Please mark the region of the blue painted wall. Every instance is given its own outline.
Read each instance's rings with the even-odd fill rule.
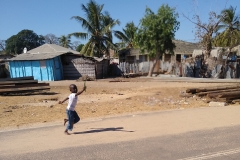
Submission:
[[[11,78],[23,77],[28,76],[34,76],[34,79],[41,81],[53,81],[62,80],[63,78],[63,70],[61,60],[59,56],[52,59],[45,60],[21,61],[10,61],[9,64]]]

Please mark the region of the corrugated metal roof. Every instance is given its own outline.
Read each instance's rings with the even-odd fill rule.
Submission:
[[[222,47],[214,47],[216,48],[212,48],[211,52],[211,56],[214,57],[218,57],[222,51]],[[204,52],[204,50],[195,49],[193,52],[192,56],[195,57],[198,55],[202,55]]]
[[[64,54],[68,53],[79,54],[79,52],[66,48],[53,44],[45,44],[43,45],[38,47],[34,49],[27,51],[27,53],[24,53],[19,55],[15,57],[10,59],[10,61],[27,60],[39,60],[50,59],[61,55]]]

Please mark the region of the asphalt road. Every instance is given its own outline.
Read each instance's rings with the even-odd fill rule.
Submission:
[[[73,147],[61,149],[51,150],[40,152],[34,153],[30,153],[18,155],[4,156],[1,157],[2,160],[34,160],[38,159],[47,160],[64,160],[68,159],[73,160],[85,160],[89,159],[110,160],[128,160],[126,159],[136,160],[140,159],[147,160],[171,160],[184,159],[188,160],[199,159],[234,160],[240,159],[240,126],[234,126],[232,127],[227,127],[209,130],[190,132],[178,135],[162,136],[130,141],[105,144],[92,145],[80,147]]]
[[[239,120],[240,114],[240,107],[237,106],[229,107],[195,109],[152,113],[110,118],[97,121],[82,122],[75,130],[72,135],[66,137],[63,133],[57,134],[64,128],[61,126],[54,126],[39,128],[33,128],[8,131],[4,131],[0,132],[0,159],[3,160],[57,160],[63,160],[67,159],[74,160],[96,159],[133,160],[137,159],[146,160],[196,160],[200,159],[227,160],[236,160],[240,159],[240,124]],[[112,126],[116,123],[115,127],[105,127]]]

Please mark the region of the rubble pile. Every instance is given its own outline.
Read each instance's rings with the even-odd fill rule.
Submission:
[[[194,50],[193,57],[185,58],[187,59],[182,60],[182,76],[185,77],[207,78],[231,79],[236,78],[240,78],[240,59],[239,55],[235,52],[231,52],[227,51],[226,50],[225,48],[217,47],[216,48],[212,50],[211,54],[208,56],[204,55],[203,51],[198,50]]]

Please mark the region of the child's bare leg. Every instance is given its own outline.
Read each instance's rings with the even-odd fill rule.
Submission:
[[[69,134],[67,129],[63,132],[67,135],[70,135],[70,132]]]
[[[72,123],[68,120],[66,118],[66,122],[67,120],[69,124],[68,123],[69,127],[68,125],[64,132],[66,135],[70,135],[70,133],[68,133],[69,128],[71,131],[73,128],[73,123]]]
[[[68,119],[64,119],[64,127],[66,123],[67,121],[68,123]]]

